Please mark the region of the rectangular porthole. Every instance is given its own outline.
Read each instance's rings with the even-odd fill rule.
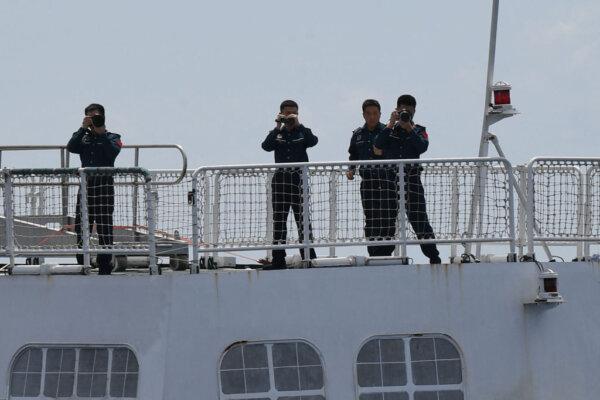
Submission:
[[[234,345],[227,349],[222,357],[219,372],[220,377],[221,399],[229,399],[228,395],[236,395],[236,399],[248,400],[261,399],[260,394],[267,396],[264,400],[325,400],[324,385],[324,373],[321,359],[315,348],[303,341],[283,341],[270,343],[244,343]],[[249,396],[239,396],[245,394]]]
[[[15,356],[11,369],[11,375],[9,393],[11,398],[76,398],[99,398],[114,399],[137,398],[138,386],[139,367],[135,353],[126,347],[106,347],[100,346],[90,347],[48,346],[28,346],[23,349]]]
[[[355,368],[357,384],[357,399],[362,400],[464,400],[462,372],[462,361],[457,347],[449,338],[443,335],[433,334],[429,335],[405,335],[378,337],[373,338],[364,343],[358,353]],[[429,389],[433,386],[439,390],[419,390],[425,386]]]

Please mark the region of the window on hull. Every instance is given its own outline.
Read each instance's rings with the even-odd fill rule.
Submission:
[[[50,398],[89,399],[97,398],[110,399],[118,399],[137,398],[139,367],[135,354],[127,347],[91,347],[47,346],[27,346],[16,355],[11,368],[9,393],[11,398]]]
[[[358,400],[464,400],[461,356],[456,346],[451,339],[443,335],[419,335],[405,336],[394,336],[376,337],[369,340],[360,348],[356,363],[357,393]]]
[[[268,342],[236,344],[228,348],[223,355],[219,369],[220,381],[220,400],[325,400],[323,367],[321,359],[314,347],[303,341]]]

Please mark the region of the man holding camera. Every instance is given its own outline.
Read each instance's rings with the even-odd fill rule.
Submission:
[[[114,167],[114,162],[122,147],[120,135],[106,131],[105,122],[105,111],[103,106],[99,104],[90,104],[84,111],[85,115],[81,127],[74,133],[67,146],[67,150],[72,153],[79,154],[82,167]],[[100,246],[112,246],[113,242],[114,181],[111,175],[92,175],[87,176],[87,201],[89,220],[89,229],[90,233],[95,222]],[[97,259],[100,275],[109,275],[112,269],[111,262],[112,254],[98,254]],[[77,200],[75,226],[77,236],[78,246],[82,247],[82,235],[80,201],[81,197],[79,193]],[[79,264],[83,264],[83,255],[76,255]]]
[[[416,99],[411,95],[406,94],[399,97],[397,101],[397,108],[392,113],[387,126],[376,139],[374,150],[376,154],[384,155],[386,159],[418,159],[427,149],[429,144],[428,137],[425,127],[416,124],[412,121],[416,111]],[[431,239],[435,237],[427,216],[424,191],[420,177],[422,167],[416,164],[404,166],[406,210],[408,220],[419,239]],[[420,246],[424,255],[429,258],[431,264],[438,264],[442,262],[435,244],[429,243]],[[398,210],[396,202],[393,220],[388,220],[388,225],[394,224]],[[393,179],[393,184],[397,185],[397,175]],[[399,173],[396,168],[395,173]]]
[[[319,139],[307,128],[298,122],[298,104],[292,100],[284,100],[280,106],[280,112],[275,118],[276,126],[267,136],[261,146],[266,152],[275,151],[275,163],[289,163],[308,162],[307,148],[315,146]],[[273,244],[285,244],[287,233],[287,219],[291,207],[297,227],[300,241],[304,241],[303,216],[303,201],[302,172],[300,168],[278,168],[274,174],[271,182],[272,192],[273,222]],[[285,249],[277,249],[272,251],[272,264],[263,269],[287,269],[285,258],[286,254]],[[310,259],[316,258],[316,254],[313,248],[310,248]],[[300,248],[300,252],[304,260],[304,249]],[[309,224],[309,238],[312,229]]]
[[[379,165],[360,165],[358,172],[361,178],[360,189],[361,199],[365,220],[365,237],[371,240],[380,240],[386,237],[393,236],[394,232],[390,230],[389,221],[395,205],[393,188],[386,176],[387,171]],[[359,160],[372,160],[381,159],[384,157],[374,153],[375,138],[385,129],[386,125],[380,122],[381,110],[379,102],[373,99],[366,99],[362,105],[363,117],[365,121],[364,125],[354,130],[348,151],[350,161]],[[395,246],[383,245],[385,246],[367,246],[368,254],[372,256],[390,255]],[[348,180],[353,180],[356,173],[356,166],[352,165],[346,173]]]

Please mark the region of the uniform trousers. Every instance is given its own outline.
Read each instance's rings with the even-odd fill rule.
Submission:
[[[364,175],[361,185],[361,196],[365,218],[365,236],[370,240],[379,240],[390,239],[396,234],[396,222],[398,214],[398,189],[397,170],[392,168],[375,169]],[[420,172],[418,168],[409,168],[405,173],[405,181],[404,185],[406,216],[418,239],[431,239],[435,238],[427,213],[423,186],[420,177]],[[395,245],[384,245],[382,246],[368,246],[369,256],[387,256],[392,255]],[[439,257],[439,252],[435,244],[420,244],[421,249],[424,255],[431,259]]]
[[[287,236],[287,221],[290,209],[292,210],[297,228],[300,243],[304,241],[303,208],[302,195],[303,197],[302,179],[302,173],[299,169],[293,168],[288,169],[278,169],[273,176],[271,184],[272,192],[273,222],[273,244],[285,244]],[[285,249],[277,249],[272,251],[273,259],[273,265],[285,265],[285,259],[286,253]],[[316,258],[315,250],[311,247],[310,252],[310,259]],[[309,237],[312,241],[312,228],[309,223]],[[304,248],[300,248],[300,254],[304,260]]]
[[[100,246],[112,246],[113,242],[113,223],[114,201],[114,187],[112,177],[88,177],[87,198],[87,202],[89,227],[90,236],[95,222],[96,229]],[[110,274],[112,269],[111,262],[112,258],[111,254],[102,253],[97,255],[97,261],[99,269],[99,274],[104,275]],[[79,193],[77,199],[75,225],[78,246],[81,248],[83,243],[82,238],[81,215],[81,197]],[[83,264],[83,255],[79,254],[76,257],[79,264]]]

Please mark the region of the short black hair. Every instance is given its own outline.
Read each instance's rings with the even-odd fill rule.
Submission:
[[[410,106],[415,107],[417,105],[415,97],[409,94],[405,94],[398,97],[397,102],[397,107],[399,107],[402,105]]]
[[[381,111],[381,107],[379,102],[377,100],[373,99],[367,99],[363,102],[362,107],[362,111],[365,112],[366,108],[372,106],[378,107],[376,108],[380,111]]]
[[[100,104],[94,103],[92,103],[85,108],[84,113],[85,114],[87,115],[89,112],[96,111],[100,111],[101,115],[105,115],[105,111],[104,107]]]
[[[280,112],[282,112],[283,111],[285,107],[293,107],[298,108],[298,104],[293,100],[291,100],[287,99],[289,100],[284,100],[280,105]]]

